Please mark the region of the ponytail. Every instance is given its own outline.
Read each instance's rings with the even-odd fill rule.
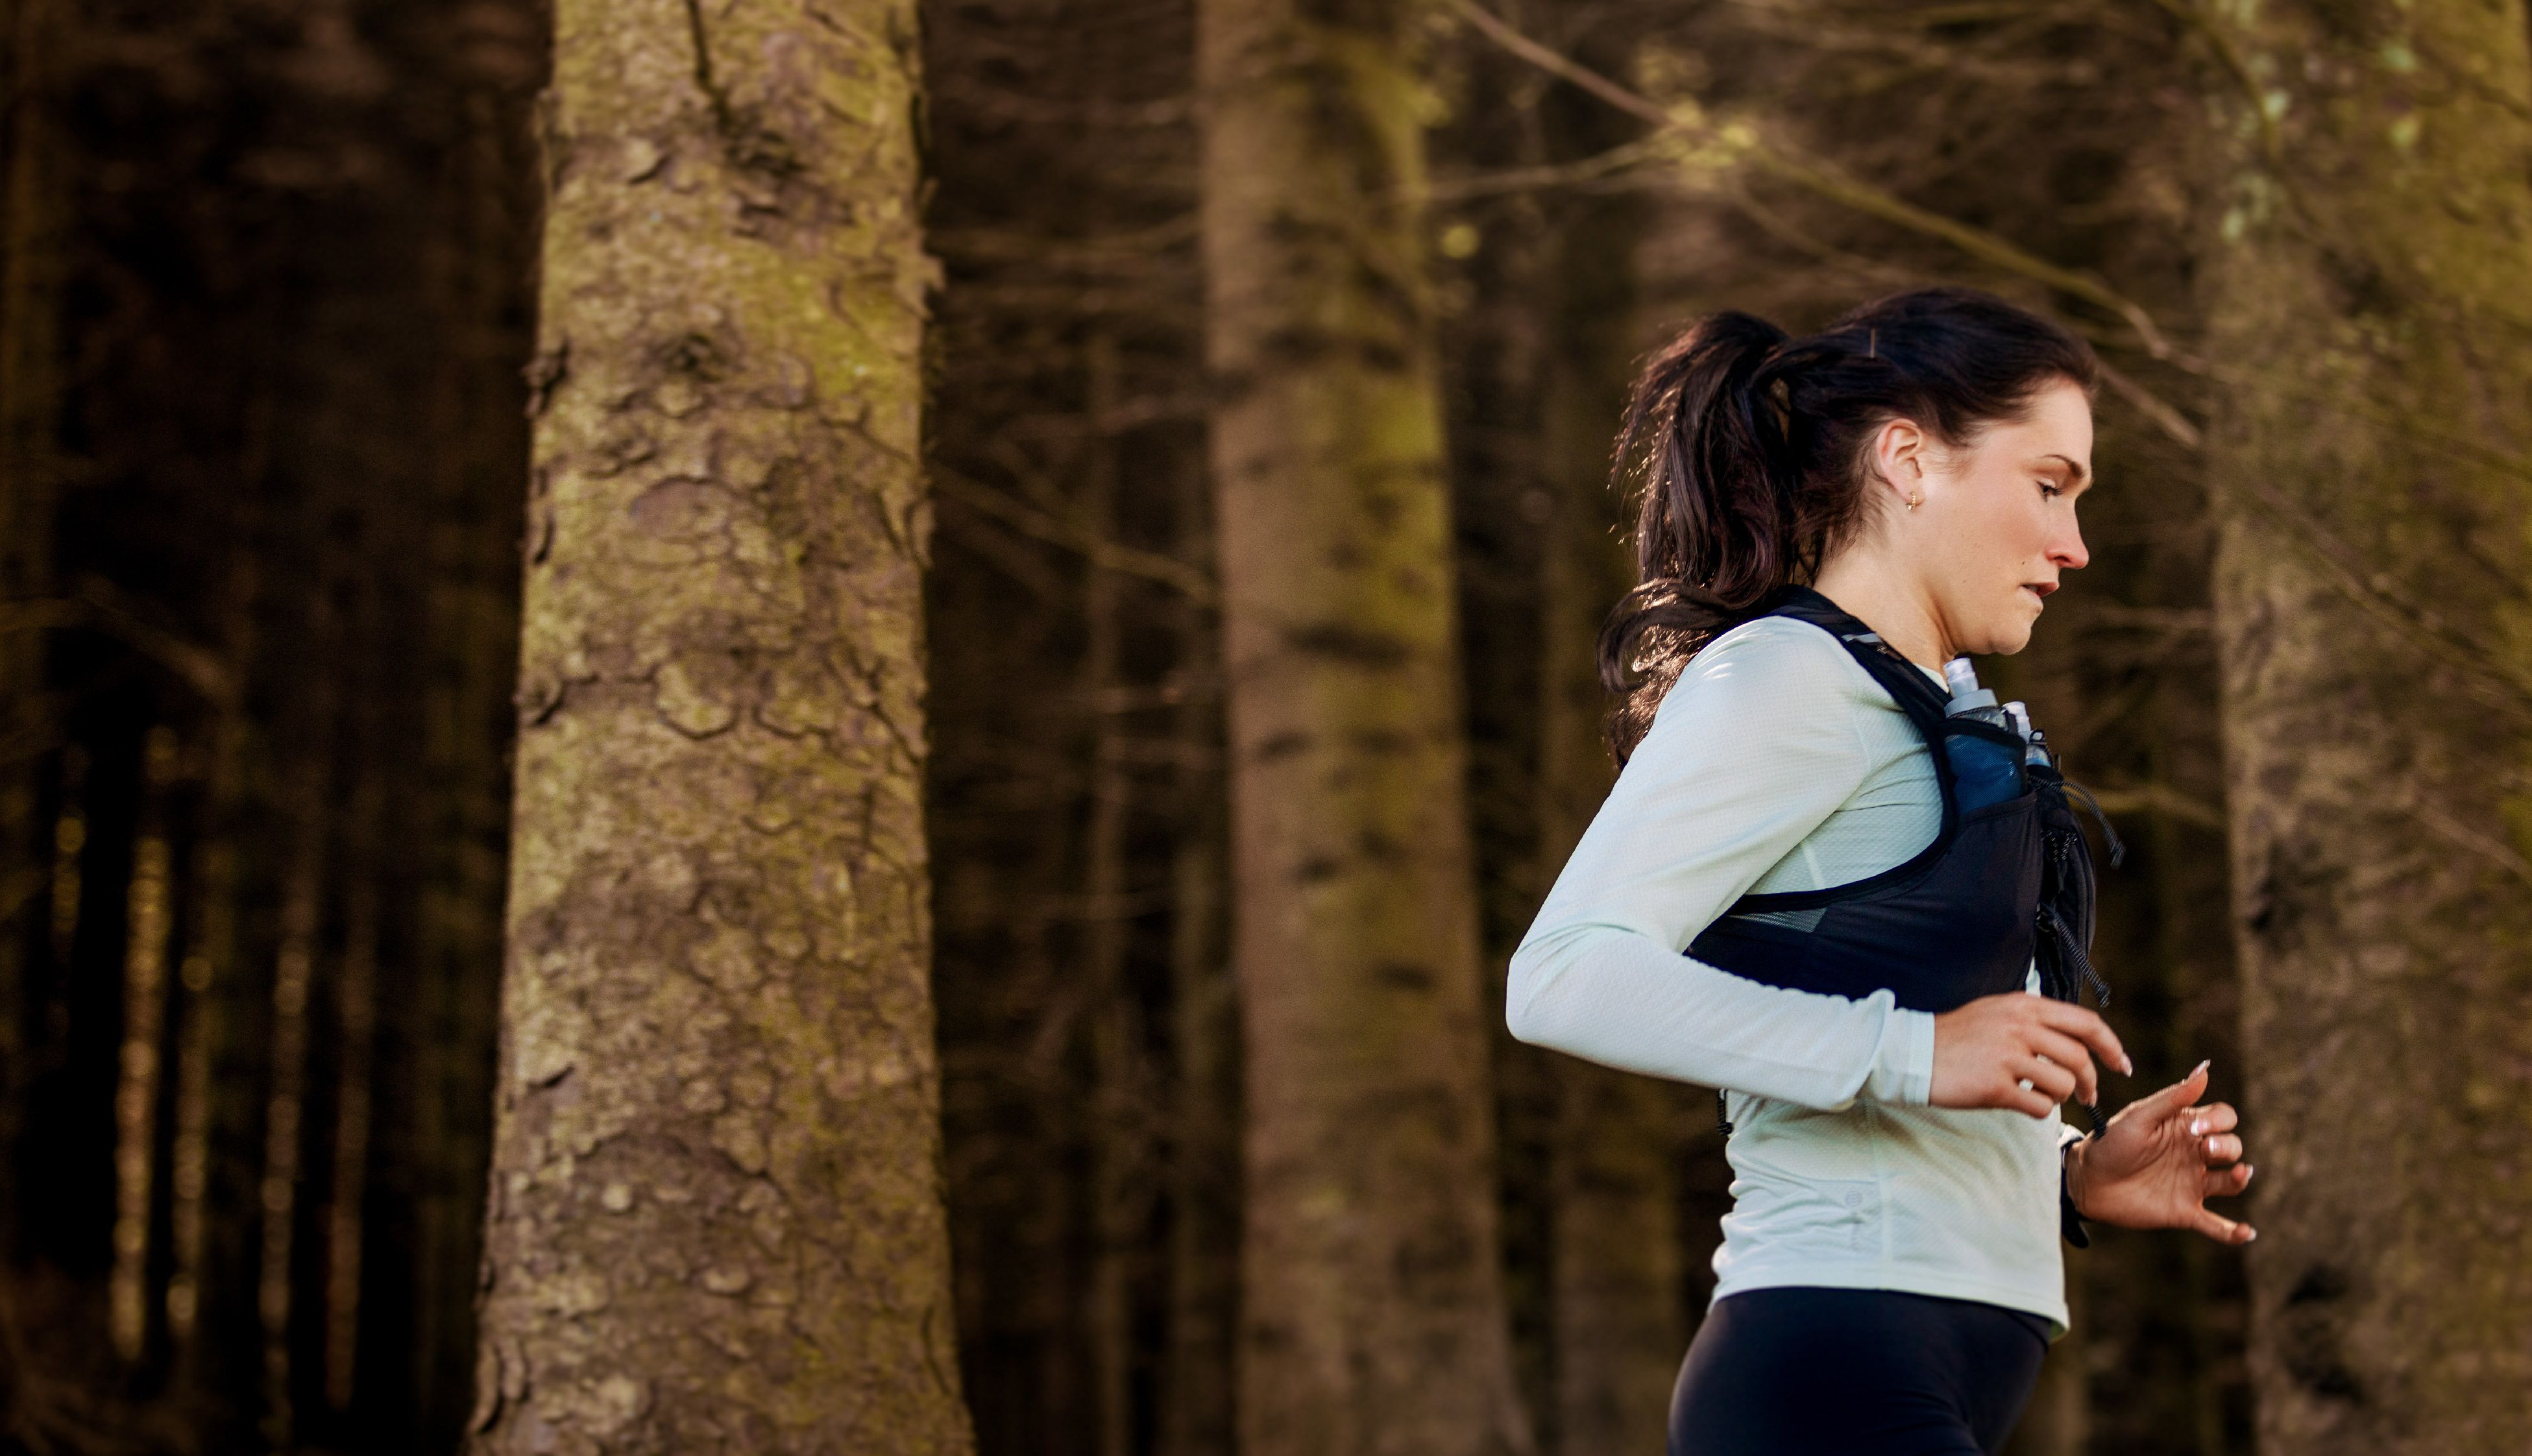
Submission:
[[[1929,288],[1865,305],[1817,335],[1797,339],[1763,320],[1732,311],[1703,318],[1645,362],[1634,386],[1614,451],[1613,484],[1635,495],[1638,585],[1618,602],[1599,637],[1602,685],[1620,697],[1606,725],[1609,744],[1622,764],[1649,728],[1659,704],[1698,651],[1721,632],[1770,611],[1788,587],[1813,581],[1824,559],[1851,540],[1866,518],[1864,452],[1881,423],[1904,417],[1952,443],[1967,443],[1984,425],[2021,416],[2035,393],[2056,379],[2095,388],[2100,368],[2089,346],[2061,326],[1985,293]]]

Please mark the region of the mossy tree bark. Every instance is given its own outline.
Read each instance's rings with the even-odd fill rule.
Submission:
[[[1707,1100],[1676,1084],[1558,1057],[1551,1187],[1552,1292],[1558,1448],[1566,1456],[1650,1450],[1662,1431],[1687,1335],[1681,1305],[1680,1178],[1683,1135]],[[1624,198],[1563,204],[1542,287],[1558,314],[1542,391],[1549,509],[1540,572],[1539,890],[1542,896],[1610,789],[1615,767],[1600,730],[1610,701],[1597,675],[1596,632],[1609,608],[1633,581],[1620,501],[1605,481],[1612,438],[1625,397],[1638,331],[1634,256],[1644,231],[1640,206]],[[1581,131],[1574,110],[1608,130],[1604,114],[1558,95],[1567,131]],[[1588,133],[1565,148],[1574,153],[1619,144],[1621,136]]]
[[[1410,63],[1416,7],[1399,0],[1329,6],[1287,0],[1201,0],[1198,56],[1205,114],[1203,229],[1232,769],[1234,958],[1243,1013],[1246,1178],[1238,1406],[1241,1449],[1251,1456],[1505,1452],[1528,1445],[1513,1382],[1496,1245],[1491,1124],[1460,703],[1451,544],[1420,207],[1427,97]]]
[[[1649,1448],[1665,1426],[1670,1396],[1687,1339],[1680,1299],[1679,1160],[1692,1107],[1704,1105],[1677,1085],[1570,1059],[1555,1063],[1556,1110],[1551,1180],[1552,1317],[1559,1450],[1570,1456]],[[1601,491],[1577,489],[1557,502],[1542,610],[1546,655],[1542,713],[1541,865],[1560,867],[1608,789],[1613,773],[1598,730],[1604,703],[1593,656],[1597,622],[1616,594],[1608,589],[1616,554]],[[1606,425],[1608,411],[1568,399],[1565,405]]]
[[[919,352],[929,269],[916,229],[914,13],[899,0],[746,6],[565,0],[557,9],[537,404],[506,985],[479,1396],[479,1449],[954,1453],[970,1447],[955,1381],[929,988],[919,588],[929,521],[918,474]]]
[[[2516,1451],[2532,1440],[2532,1269],[2523,1256],[2523,1212],[2532,1192],[2532,34],[2520,0],[2306,0],[2262,6],[2247,29],[2229,33],[2273,124],[2281,171],[2261,159],[2250,116],[2212,277],[2214,355],[2230,396],[2212,443],[2222,534],[2216,596],[2223,668],[2233,863],[2262,1235],[2252,1252],[2253,1362],[2263,1449],[2303,1453]]]

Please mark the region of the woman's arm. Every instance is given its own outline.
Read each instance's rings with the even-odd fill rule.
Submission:
[[[1858,1000],[1781,989],[1730,974],[1681,954],[1688,944],[1854,794],[1870,767],[1862,728],[1868,714],[1894,712],[1885,695],[1830,636],[1803,623],[1768,618],[1718,640],[1690,666],[1572,856],[1511,963],[1507,1018],[1515,1036],[1612,1066],[1814,1106],[1833,1107],[1863,1092],[1887,1102],[1928,1102],[1933,1066],[1933,1018],[1898,1009],[1887,991]]]

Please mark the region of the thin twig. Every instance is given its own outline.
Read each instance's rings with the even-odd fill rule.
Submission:
[[[2504,843],[2472,828],[2428,799],[2424,792],[2412,784],[2405,807],[2420,822],[2448,841],[2479,855],[2532,887],[2532,862]]]
[[[2102,383],[2137,409],[2177,443],[2191,450],[2203,448],[2204,433],[2179,410],[2104,361],[2100,366]]]
[[[104,581],[93,580],[83,583],[75,596],[22,599],[0,603],[0,632],[83,627],[112,637],[173,673],[210,704],[224,703],[233,687],[225,664],[213,652],[144,620],[142,609]]]
[[[1490,40],[1513,55],[1659,129],[1725,151],[1760,171],[1796,185],[1849,208],[1944,241],[1977,259],[2097,305],[2125,320],[2152,357],[2200,374],[2205,364],[2175,347],[2146,309],[2096,278],[2058,266],[1988,231],[1917,205],[1842,172],[1829,162],[1769,144],[1746,126],[1715,127],[1699,117],[1668,108],[1525,36],[1471,0],[1448,0],[1452,8]]]
[[[1025,535],[1075,552],[1100,568],[1153,580],[1176,589],[1202,607],[1213,607],[1219,594],[1210,574],[1173,556],[1098,538],[996,488],[966,476],[935,461],[928,472],[937,491]]]
[[[2308,511],[2253,472],[2244,472],[2228,482],[2247,501],[2286,529],[2288,535],[2351,602],[2473,682],[2483,703],[2532,717],[2532,676],[2506,667],[2502,655],[2492,654],[2481,644],[2449,636],[2413,604],[2400,601],[2375,583],[2358,565],[2364,557]]]
[[[935,229],[926,240],[943,254],[992,261],[1018,261],[1046,266],[1086,265],[1128,261],[1144,266],[1153,256],[1192,247],[1198,236],[1198,214],[1191,209],[1149,226],[1108,233],[1052,237],[1043,232],[984,227]]]
[[[2219,809],[2166,785],[2157,783],[2121,788],[2098,788],[2091,791],[2105,814],[2124,816],[2154,814],[2219,832],[2226,828],[2225,818]]]
[[[2257,119],[2263,153],[2272,172],[2284,181],[2283,147],[2275,117],[2272,114],[2265,94],[2233,38],[2220,28],[2192,0],[2152,0],[2159,8],[2177,19],[2208,42],[2221,66],[2243,91]]]
[[[1428,183],[1422,193],[1427,201],[1452,202],[1510,193],[1577,186],[1622,173],[1661,154],[1652,139],[1640,139],[1570,162],[1512,168],[1436,179]]]

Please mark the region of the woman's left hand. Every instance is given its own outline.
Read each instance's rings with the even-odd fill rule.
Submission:
[[[2129,1228],[2186,1228],[2227,1245],[2247,1244],[2257,1231],[2204,1208],[2204,1198],[2240,1194],[2253,1176],[2241,1140],[2233,1132],[2239,1119],[2229,1104],[2193,1105],[2208,1083],[2208,1064],[2202,1063],[2188,1077],[2121,1109],[2098,1136],[2070,1145],[2066,1154],[2067,1188],[2079,1214],[2088,1220]]]

